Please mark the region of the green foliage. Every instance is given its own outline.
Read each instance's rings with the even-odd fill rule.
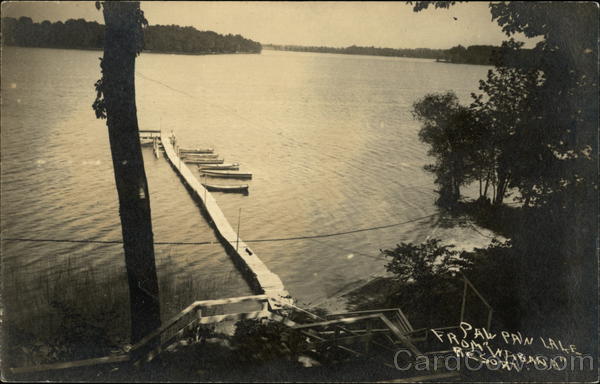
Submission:
[[[59,302],[55,302],[51,304],[62,315],[63,319],[61,326],[51,344],[63,352],[55,356],[61,361],[71,361],[104,356],[110,354],[111,350],[118,350],[118,346],[112,338],[107,333],[106,329],[111,317],[115,316],[114,311],[103,312],[99,314],[93,319],[88,318],[70,307]]]
[[[55,301],[50,304],[61,317],[60,327],[54,334],[42,336],[33,335],[21,329],[16,323],[6,327],[5,332],[7,351],[7,365],[16,367],[21,366],[35,365],[80,360],[105,356],[114,351],[120,351],[120,346],[124,344],[125,340],[119,340],[108,334],[109,324],[116,315],[115,311],[107,311],[99,314],[92,318],[61,302]]]
[[[532,106],[531,94],[540,82],[541,74],[536,70],[532,70],[500,66],[494,70],[490,70],[485,81],[480,81],[479,89],[484,93],[479,95],[473,95],[474,100],[470,107],[478,123],[485,132],[482,141],[477,142],[472,150],[484,152],[485,165],[479,170],[480,177],[485,174],[490,175],[489,181],[495,186],[494,201],[496,205],[501,204],[508,191],[509,184],[513,186],[517,169],[524,166],[531,167],[535,157],[541,154],[547,154],[548,150],[539,140],[527,140]]]
[[[494,316],[493,324],[495,329],[509,329],[520,330],[523,314],[527,312],[527,308],[540,303],[532,303],[526,287],[527,279],[524,275],[528,272],[523,268],[523,259],[513,247],[510,241],[503,243],[493,240],[490,246],[486,248],[475,249],[470,252],[462,252],[460,263],[462,271],[482,294],[493,308]]]
[[[458,99],[452,91],[444,94],[429,94],[413,104],[413,116],[423,123],[419,136],[420,140],[430,145],[428,154],[435,158],[435,163],[425,166],[426,170],[435,174],[435,182],[440,186],[438,204],[446,206],[456,205],[460,196],[460,186],[471,180],[471,176],[469,172],[469,157],[472,150],[477,127],[473,123],[473,118],[469,110],[458,103]]]
[[[488,179],[496,185],[496,203],[501,203],[508,186],[518,188],[525,205],[543,206],[550,204],[556,205],[555,209],[565,209],[567,200],[572,203],[588,201],[597,191],[597,166],[593,159],[597,155],[598,83],[598,49],[597,45],[598,7],[591,3],[545,3],[499,2],[490,4],[491,14],[509,37],[519,32],[528,37],[544,37],[527,55],[521,45],[511,40],[504,44],[496,68],[479,86],[483,94],[477,97],[472,107],[476,109],[483,124],[491,125],[492,145],[499,153],[493,155],[496,175]],[[453,2],[420,1],[415,4],[414,11],[426,9],[431,5],[441,8],[448,8]],[[455,51],[466,51],[457,46]]]
[[[489,186],[492,185],[492,197],[494,204],[499,205],[509,192],[509,186],[525,186],[525,181],[520,176],[524,167],[530,167],[538,162],[540,155],[542,160],[552,155],[551,150],[540,139],[534,140],[528,133],[532,104],[531,92],[540,84],[541,75],[538,70],[523,69],[502,66],[489,71],[487,79],[480,81],[480,90],[484,93],[477,95],[473,94],[474,101],[469,107],[461,106],[453,92],[427,95],[413,105],[413,115],[424,123],[418,137],[430,146],[429,154],[436,159],[436,163],[425,168],[436,175],[436,183],[441,186],[439,203],[443,205],[451,205],[456,203],[460,196],[460,186],[477,180],[480,185],[480,199],[487,199]]]
[[[2,27],[2,35],[3,45],[10,45],[34,47],[53,47],[76,48],[102,48],[104,37],[104,26],[96,22],[88,22],[83,19],[70,19],[63,23],[60,21],[53,23],[46,21],[39,23],[33,23],[32,19],[28,17],[21,17],[17,19],[9,17],[3,17],[1,21]]]
[[[148,22],[145,18],[143,12],[139,10],[136,21],[143,29],[143,33],[136,36],[138,53],[143,49],[155,52],[165,52],[199,54],[244,52],[249,53],[260,53],[262,48],[260,43],[244,38],[240,35],[223,35],[210,31],[199,31],[192,27],[182,27],[174,25],[163,26],[159,25],[148,26]],[[94,22],[88,22],[83,19],[69,19],[64,23],[60,21],[53,23],[46,21],[35,23],[29,17],[22,17],[18,19],[7,17],[2,19],[2,44],[12,46],[45,47],[83,49],[101,49],[104,45],[104,25]]]
[[[393,273],[395,279],[399,285],[394,293],[389,296],[385,306],[400,307],[409,317],[415,328],[428,327],[444,327],[458,324],[460,312],[461,282],[456,273],[460,264],[457,251],[453,250],[451,245],[442,245],[440,239],[431,239],[422,244],[402,243],[392,250],[382,250],[383,254],[391,259],[386,266],[387,271]]]
[[[326,53],[379,56],[396,57],[408,57],[444,60],[454,63],[479,64],[484,65],[492,65],[495,56],[500,51],[501,47],[486,45],[474,45],[467,48],[459,46],[448,49],[431,49],[427,48],[405,49],[400,49],[358,46],[354,45],[342,48],[318,46],[279,45],[269,44],[265,48],[277,50],[289,51],[310,52]]]
[[[269,44],[264,47],[270,49],[288,51],[309,52],[326,53],[379,56],[396,57],[409,57],[435,59],[440,59],[444,57],[446,50],[438,49],[419,48],[413,49],[404,49],[382,48],[371,46],[372,47],[355,46],[357,45],[341,48],[321,46],[278,45]]]
[[[383,254],[391,259],[386,266],[386,270],[394,274],[398,280],[405,282],[411,282],[415,284],[427,284],[435,278],[442,277],[447,277],[456,271],[456,259],[458,252],[453,250],[453,245],[441,245],[439,239],[429,239],[424,243],[417,245],[402,242],[394,250],[382,250]]]
[[[425,10],[432,4],[436,10],[437,8],[445,9],[449,8],[458,2],[456,1],[407,1],[408,4],[413,5],[413,12],[419,12]]]
[[[241,361],[250,362],[263,362],[275,360],[297,361],[298,354],[303,350],[304,341],[300,334],[286,326],[278,322],[264,319],[259,320],[249,319],[236,322],[236,329],[231,341],[233,346],[237,351],[237,356]]]
[[[494,57],[499,53],[501,47],[486,45],[476,45],[466,48],[460,45],[453,47],[446,51],[445,58],[448,62],[455,63],[475,64],[484,65],[492,65]]]
[[[506,43],[495,69],[481,85],[482,95],[471,105],[489,137],[489,155],[497,175],[489,179],[496,187],[496,204],[501,203],[507,187],[517,188],[525,206],[520,209],[520,219],[511,223],[510,244],[475,251],[470,268],[491,295],[490,300],[501,297],[497,314],[505,312],[515,326],[522,320],[521,330],[566,334],[593,354],[597,349],[597,312],[589,309],[597,307],[598,163],[598,43],[599,9],[595,3],[499,2],[490,4],[491,14],[509,37],[519,32],[528,37],[543,38],[529,54],[524,54],[520,45],[512,41]],[[442,2],[419,2],[415,10],[426,9],[430,4],[441,6]]]
[[[244,38],[240,35],[221,35],[211,31],[199,31],[192,27],[182,27],[174,25],[156,25],[145,28],[145,39],[146,43],[144,49],[155,52],[209,53],[234,53],[238,52],[255,53],[261,53],[262,47],[260,43]]]
[[[442,245],[440,240],[432,239],[420,244],[402,243],[392,250],[382,251],[391,260],[386,266],[387,271],[392,273],[398,284],[383,306],[400,306],[416,327],[429,327],[457,325],[460,314],[463,291],[463,282],[460,275],[465,274],[494,309],[494,328],[501,329],[522,330],[523,322],[534,323],[539,328],[544,322],[545,295],[551,296],[557,303],[564,303],[564,288],[554,283],[560,272],[550,264],[551,260],[543,260],[527,253],[525,254],[510,241],[504,242],[493,241],[489,247],[460,252],[453,250],[453,246]],[[482,327],[487,319],[487,309],[481,305],[480,299],[471,294],[467,299],[466,313],[469,320],[479,320]],[[530,272],[535,264],[545,279],[545,283],[532,286]]]

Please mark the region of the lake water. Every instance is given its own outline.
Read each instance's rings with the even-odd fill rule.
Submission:
[[[241,171],[253,172],[249,195],[213,194],[235,229],[241,207],[240,237],[246,240],[328,234],[398,223],[402,225],[344,235],[302,240],[251,243],[252,248],[268,267],[279,276],[300,305],[334,304],[339,295],[386,271],[379,249],[393,247],[400,242],[420,242],[433,235],[466,247],[487,244],[486,233],[468,226],[440,227],[432,176],[422,169],[429,162],[424,145],[418,141],[419,124],[411,116],[411,104],[427,93],[454,90],[466,104],[489,68],[481,66],[436,63],[429,60],[289,52],[265,51],[259,55],[219,55],[199,56],[143,54],[138,58],[136,79],[139,128],[173,130],[183,147],[212,146],[228,162],[241,162]],[[7,47],[2,54],[1,205],[2,238],[122,240],[117,199],[105,121],[96,119],[91,106],[95,96],[93,85],[98,78],[101,52]],[[117,337],[128,337],[128,295],[122,245],[2,241],[2,294],[6,319],[34,333],[53,334],[64,320],[56,304],[66,306],[87,319],[100,319]],[[220,245],[159,245],[155,246],[163,319],[174,314],[195,300],[246,295],[252,292]],[[213,241],[216,237],[165,158],[155,159],[150,148],[144,148],[144,160],[149,185],[154,233],[156,242]]]

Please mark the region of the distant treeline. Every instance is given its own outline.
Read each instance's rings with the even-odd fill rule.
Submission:
[[[418,57],[434,59],[442,58],[444,50],[423,48],[411,49],[400,49],[384,48],[352,46],[344,48],[340,48],[316,46],[281,45],[265,44],[263,48],[268,49],[290,51],[327,53],[345,54],[364,55],[383,56],[404,57]]]
[[[449,49],[430,49],[426,48],[406,49],[399,49],[385,48],[352,46],[343,48],[307,46],[265,44],[263,48],[278,50],[308,52],[365,55],[399,57],[406,57],[432,59],[454,63],[493,65],[493,57],[500,51],[500,47],[485,45],[476,45],[466,48],[460,45]]]
[[[449,62],[454,63],[476,64],[487,65],[494,65],[493,61],[496,55],[500,54],[500,47],[485,45],[474,45],[466,48],[461,45],[459,45],[444,51],[443,59]]]
[[[12,46],[65,48],[80,49],[103,49],[104,37],[104,25],[94,22],[89,22],[83,19],[69,19],[64,23],[60,21],[53,23],[46,21],[35,23],[28,17],[13,18],[7,17],[1,19],[2,29],[2,44]],[[240,35],[223,35],[210,31],[200,31],[192,27],[182,27],[175,25],[155,25],[145,28],[144,49],[153,52],[164,52],[194,54],[217,53],[261,53],[262,47],[260,43],[244,38]]]

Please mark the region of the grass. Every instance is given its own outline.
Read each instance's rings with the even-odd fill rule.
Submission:
[[[48,265],[45,272],[38,270],[31,271],[26,268],[3,265],[4,279],[3,295],[4,312],[2,362],[4,368],[69,361],[104,356],[124,348],[129,342],[130,325],[129,310],[129,295],[124,262],[98,266],[85,262],[85,258],[77,258],[68,253],[61,257],[62,265]],[[157,260],[160,264],[159,282],[162,318],[168,319],[196,300],[210,298],[223,292],[235,275],[233,270],[208,279],[195,277],[193,273],[184,269],[182,273],[175,257],[170,252]],[[122,253],[108,246],[106,252],[115,251],[115,259]]]

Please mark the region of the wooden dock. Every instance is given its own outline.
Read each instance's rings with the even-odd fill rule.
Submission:
[[[292,304],[292,300],[279,277],[268,269],[256,254],[238,235],[232,227],[211,194],[204,188],[185,163],[177,154],[177,142],[173,137],[162,132],[161,140],[167,159],[175,170],[180,176],[194,198],[200,202],[218,236],[227,250],[241,267],[245,275],[257,293],[264,293],[269,299],[269,303],[272,309],[281,309],[281,302]]]
[[[145,140],[151,140],[155,138],[160,138],[161,134],[161,130],[139,130],[140,139]]]
[[[179,156],[175,136],[161,133],[157,139],[156,131],[142,131],[140,136],[147,135],[144,139],[152,139],[155,155],[159,157],[161,143],[168,160],[194,198],[200,203],[204,213],[228,252],[241,267],[245,276],[255,291],[259,291],[257,295],[211,300],[197,300],[132,346],[128,345],[113,355],[83,360],[7,368],[11,374],[23,374],[46,371],[69,369],[109,364],[113,365],[127,363],[139,367],[178,343],[185,333],[205,325],[226,322],[235,322],[246,319],[268,319],[276,321],[304,336],[305,350],[313,352],[324,346],[357,358],[379,361],[389,368],[398,368],[388,360],[401,347],[409,349],[414,357],[447,353],[452,351],[430,351],[423,353],[416,343],[427,342],[428,334],[435,330],[430,328],[414,329],[400,308],[380,309],[329,314],[322,317],[296,306],[279,277],[270,270],[235,232],[212,196],[202,185]],[[391,378],[388,382],[414,382],[455,379],[459,377],[457,372],[437,372],[431,375],[413,377]],[[492,308],[466,277],[462,275],[464,283],[460,322],[464,322],[467,290],[471,288],[488,309],[487,329],[491,329]],[[261,307],[248,312],[230,313],[223,307],[223,313],[216,314],[213,310],[203,315],[203,310],[221,307],[242,302],[254,302]],[[292,319],[293,313],[302,313],[305,317],[302,324]],[[435,329],[459,329],[459,324],[448,327]]]

